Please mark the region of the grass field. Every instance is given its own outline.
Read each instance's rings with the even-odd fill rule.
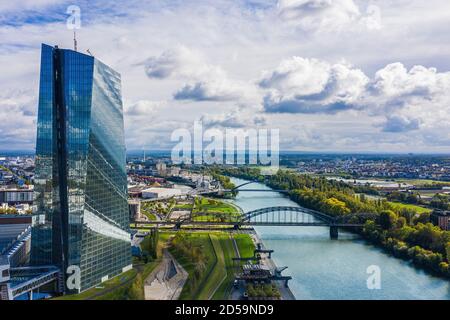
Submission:
[[[422,214],[423,213],[428,213],[432,211],[431,209],[426,208],[419,206],[411,204],[405,204],[397,202],[389,202],[389,204],[390,204],[396,208],[401,209],[410,209],[414,210],[418,213]]]
[[[197,299],[202,289],[208,282],[208,275],[210,275],[217,261],[217,260],[213,245],[208,233],[200,233],[189,233],[185,235],[193,247],[199,247],[206,257],[205,266],[205,271],[196,279],[194,274],[195,270],[194,262],[188,257],[184,255],[174,247],[170,248],[170,251],[177,260],[189,274],[188,278],[184,286],[180,296],[180,300],[188,300]]]
[[[232,240],[229,233],[225,232],[214,232],[212,233],[197,232],[186,234],[188,241],[202,250],[207,258],[207,262],[205,270],[197,280],[194,276],[195,269],[193,263],[188,257],[182,255],[172,247],[171,252],[177,260],[185,269],[188,272],[189,276],[181,294],[180,299],[227,299],[229,291],[232,285],[234,278],[233,262],[232,258],[236,256]],[[245,234],[238,234],[236,237],[241,256],[253,256],[254,245],[249,235]],[[165,234],[161,232],[160,237]]]
[[[212,212],[217,213],[236,214],[238,213],[237,209],[233,206],[232,205],[222,201],[214,199],[205,198],[201,198],[201,199],[196,201],[195,206],[193,212]]]
[[[132,269],[105,282],[101,284],[96,287],[89,289],[79,294],[66,295],[64,296],[54,298],[54,300],[87,300],[91,299],[102,300],[102,299],[107,300],[123,299],[123,292],[130,288],[133,279],[135,279],[137,275],[137,270]]]
[[[236,207],[232,205],[222,201],[214,199],[204,198],[200,198],[195,201],[195,205],[193,211],[194,217],[193,218],[194,221],[220,221],[224,222],[227,221],[235,221],[240,217],[240,213]],[[203,215],[195,216],[196,213],[203,213]]]
[[[184,204],[179,204],[175,205],[173,210],[191,210],[193,206],[192,204],[187,204],[188,203]]]
[[[155,215],[156,214],[151,213],[147,211],[142,211],[142,212],[149,220],[150,221],[156,221],[157,219]]]
[[[234,236],[240,253],[240,256],[245,258],[250,257],[252,257],[255,249],[255,246],[251,238],[248,234],[237,234]]]
[[[236,255],[233,244],[232,240],[229,234],[220,234],[219,239],[222,249],[224,256],[226,272],[226,277],[225,279],[218,288],[211,299],[216,300],[222,300],[227,299],[234,280],[234,274],[233,263],[232,258],[236,257]]]
[[[213,247],[216,258],[216,262],[206,280],[207,280],[198,295],[196,299],[205,300],[209,300],[214,294],[216,290],[223,282],[227,276],[224,253],[220,240],[220,236],[217,234],[210,234],[209,236]]]

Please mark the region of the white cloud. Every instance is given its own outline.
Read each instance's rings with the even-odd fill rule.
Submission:
[[[367,104],[373,107],[372,112],[379,114],[385,114],[387,119],[384,130],[394,132],[416,130],[423,126],[426,127],[432,127],[447,120],[450,113],[450,72],[439,73],[435,68],[428,68],[421,66],[414,66],[408,71],[406,67],[400,63],[394,63],[387,66],[376,73],[374,78],[369,87],[369,91],[367,97]]]
[[[368,7],[366,16],[363,14],[353,0],[280,0],[278,4],[279,14],[280,18],[292,25],[310,32],[337,32],[349,27],[363,27],[372,30],[377,30],[381,28],[380,20],[381,18],[380,12],[378,7],[373,5]]]
[[[15,90],[6,92],[0,93],[0,143],[1,149],[27,149],[29,150],[34,148],[35,137],[36,135],[35,125],[37,118],[36,110],[34,104],[35,97],[31,92]]]
[[[172,49],[164,51],[160,56],[153,56],[148,58],[145,63],[145,69],[146,73],[149,78],[165,79],[173,76],[190,77],[198,77],[207,72],[212,68],[203,62],[205,57],[202,57],[200,53],[183,46],[178,46]]]
[[[0,13],[6,12],[10,12],[26,10],[34,10],[47,7],[48,6],[62,1],[58,0],[21,0],[20,2],[10,1],[4,1],[0,2]]]
[[[218,127],[240,128],[251,127],[258,127],[267,125],[267,117],[263,114],[249,107],[242,106],[227,112],[216,114],[203,114],[200,119],[205,127],[209,128]]]
[[[126,116],[136,117],[147,116],[153,115],[163,107],[167,104],[163,101],[155,101],[141,100],[133,104],[124,107],[124,112]]]
[[[388,116],[384,124],[383,125],[383,130],[386,132],[404,132],[419,129],[420,121],[419,119],[413,119],[402,116],[396,115],[391,115],[393,116]]]
[[[450,113],[450,72],[440,73],[434,68],[428,68],[421,66],[414,66],[409,70],[401,63],[390,64],[376,72],[374,79],[369,79],[362,71],[345,64],[331,64],[315,59],[308,59],[296,57],[284,61],[274,71],[266,73],[259,85],[267,90],[267,94],[264,99],[264,107],[267,112],[312,114],[313,113],[332,114],[352,109],[361,111],[373,116],[384,116],[384,121],[373,124],[386,132],[397,133],[418,130],[422,127],[432,127],[447,120]]]
[[[145,64],[146,73],[149,78],[164,79],[177,77],[188,82],[174,93],[174,99],[179,100],[206,101],[227,101],[238,100],[242,97],[245,97],[247,93],[244,88],[249,86],[236,80],[231,80],[226,72],[220,66],[208,64],[204,55],[197,51],[195,51],[183,46],[179,46],[171,50],[167,50],[159,56],[155,56],[148,58]]]
[[[305,113],[334,112],[357,107],[358,101],[363,93],[369,80],[361,70],[353,68],[351,65],[339,63],[333,65],[317,59],[307,59],[299,57],[295,57],[283,61],[274,71],[267,73],[260,82],[260,86],[270,90],[264,99],[264,109],[269,112]]]

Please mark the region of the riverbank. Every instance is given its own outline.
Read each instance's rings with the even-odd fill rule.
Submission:
[[[276,284],[281,295],[281,299],[284,300],[296,300],[295,296],[288,286],[287,287],[277,281]],[[261,263],[266,266],[271,270],[272,274],[274,274],[277,267],[273,259],[269,258],[267,254],[261,254]],[[259,243],[261,247],[261,249],[267,249],[264,244],[264,243],[255,230],[249,232],[255,246],[257,248]],[[276,252],[273,253],[276,254]]]

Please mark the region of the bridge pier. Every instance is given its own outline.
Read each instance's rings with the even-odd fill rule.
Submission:
[[[330,226],[330,239],[333,240],[337,240],[338,238],[338,228],[339,227],[331,225],[333,226]]]

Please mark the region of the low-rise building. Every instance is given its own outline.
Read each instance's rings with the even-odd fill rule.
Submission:
[[[430,219],[433,224],[440,227],[441,229],[445,230],[450,231],[450,211],[438,210],[434,210],[431,215]]]
[[[0,189],[0,203],[15,204],[25,203],[30,204],[33,202],[33,189],[31,188],[22,189],[16,188],[3,188],[5,189]]]

